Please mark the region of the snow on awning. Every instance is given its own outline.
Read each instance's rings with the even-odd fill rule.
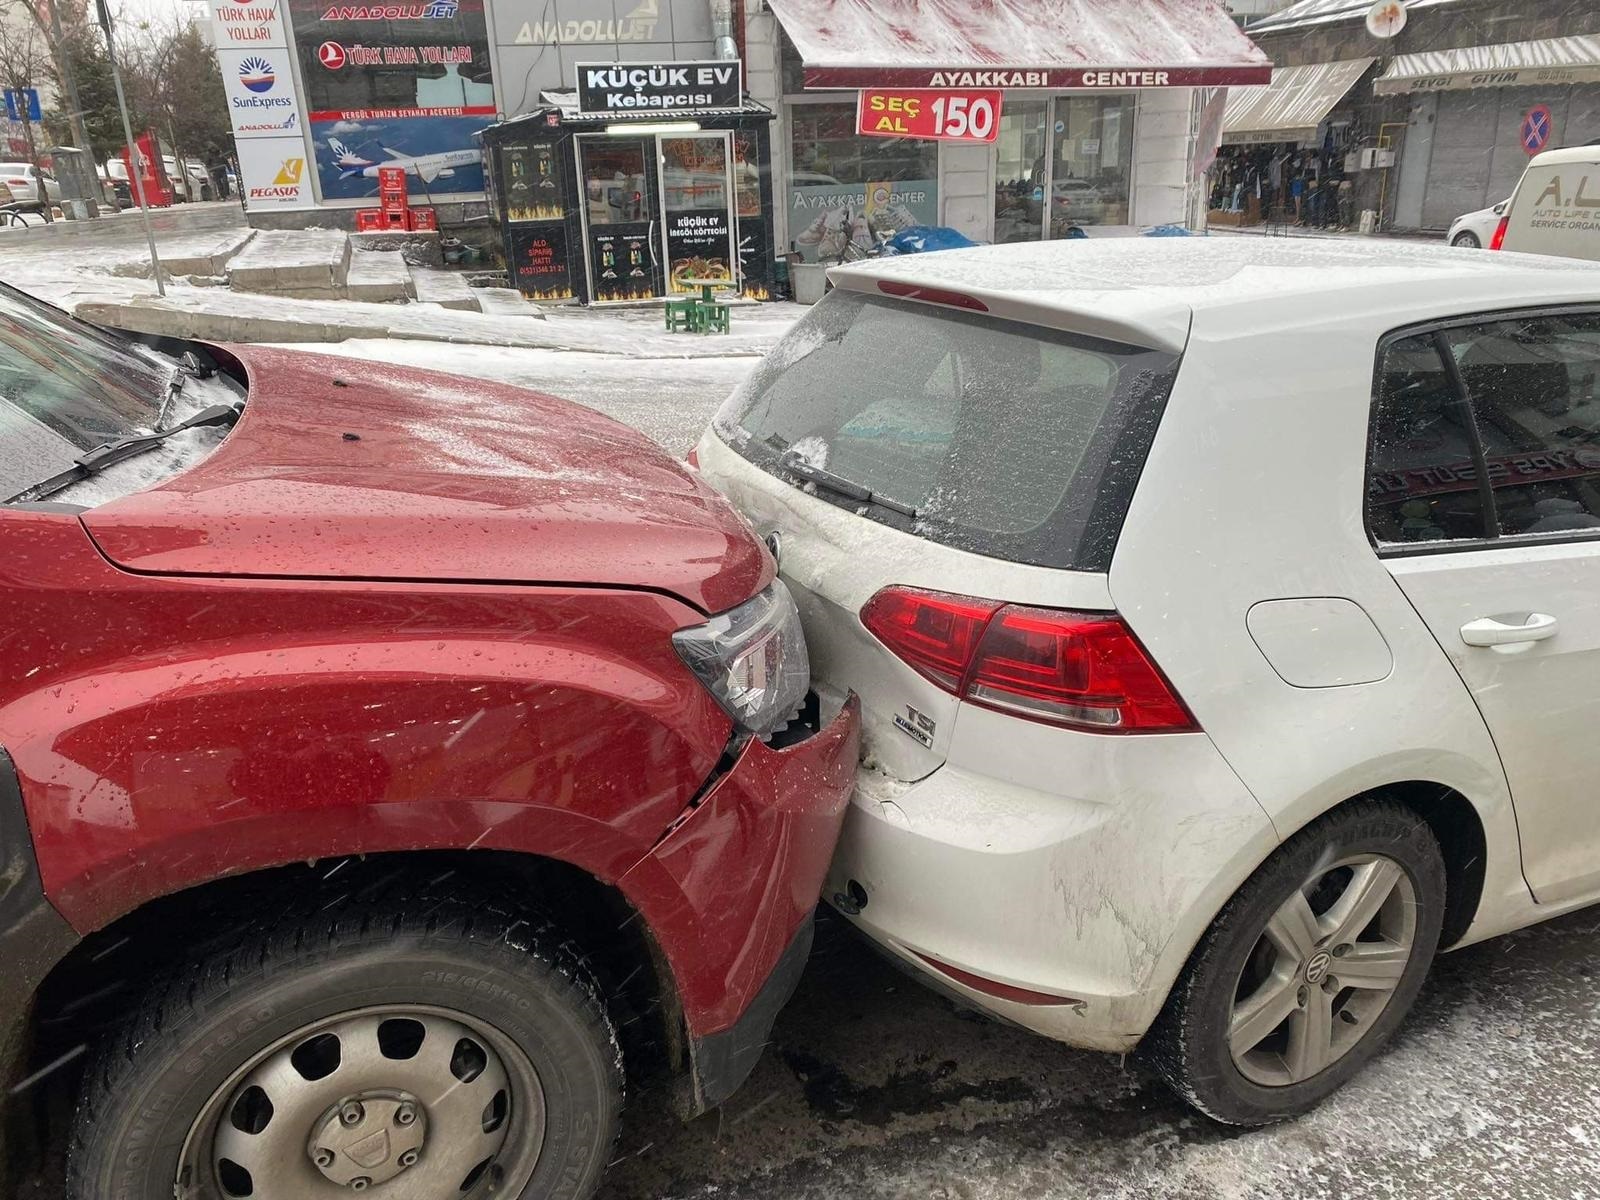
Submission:
[[[1600,81],[1600,35],[1582,35],[1540,40],[1440,50],[1397,56],[1373,86],[1376,94],[1537,85],[1555,85]]]
[[[1272,32],[1354,19],[1362,19],[1373,6],[1373,0],[1302,0],[1279,11],[1249,22],[1247,29],[1250,34]],[[1458,0],[1407,0],[1406,8],[1411,11],[1459,2]]]
[[[1321,123],[1376,59],[1367,57],[1335,62],[1276,68],[1271,85],[1230,90],[1223,125],[1223,144],[1243,144],[1284,141],[1305,141],[1313,139]]]
[[[1271,79],[1272,63],[1212,0],[767,0],[803,58],[806,88],[923,87],[1058,88],[1112,89],[1263,84]]]

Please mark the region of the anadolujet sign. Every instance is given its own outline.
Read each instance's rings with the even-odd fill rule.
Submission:
[[[681,112],[715,108],[738,108],[742,101],[741,62],[734,60],[647,63],[581,63],[576,65],[579,112],[597,114],[640,111],[659,112]]]

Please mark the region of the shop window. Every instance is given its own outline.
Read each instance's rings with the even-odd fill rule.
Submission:
[[[848,256],[852,245],[859,250],[869,249],[880,236],[914,225],[939,222],[937,197],[938,145],[934,142],[910,139],[861,137],[856,134],[856,102],[791,105],[788,111],[791,142],[789,212],[789,228],[794,247],[808,261],[837,261]]]
[[[762,217],[761,204],[761,182],[759,140],[757,134],[751,130],[741,130],[734,133],[735,179],[737,213],[740,218],[758,218]]]
[[[1444,359],[1432,334],[1395,340],[1382,352],[1372,429],[1368,511],[1373,536],[1382,544],[1600,532],[1600,316],[1593,314],[1546,314],[1451,328],[1443,334],[1450,358]]]
[[[1132,96],[1072,96],[1012,99],[1009,95],[1003,107],[997,146],[995,209],[995,241],[1012,242],[1066,237],[1082,226],[1129,223],[1134,107]]]
[[[547,143],[531,144],[508,144],[501,147],[502,175],[506,192],[507,218],[513,222],[559,219],[564,215],[560,178],[553,146]]]
[[[647,219],[646,144],[643,140],[627,139],[614,142],[584,142],[582,153],[587,221],[590,226],[634,223]]]

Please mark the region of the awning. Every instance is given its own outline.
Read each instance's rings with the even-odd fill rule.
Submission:
[[[806,88],[922,87],[983,88],[1114,89],[1262,84],[1271,80],[1272,62],[1244,35],[1214,0],[781,0],[767,0],[803,58]]]
[[[1585,35],[1432,51],[1397,56],[1373,86],[1376,94],[1538,85],[1550,86],[1600,81],[1600,35]]]
[[[1281,10],[1248,22],[1247,29],[1250,34],[1264,33],[1363,18],[1373,8],[1373,0],[1302,0]],[[1458,0],[1407,0],[1406,8],[1411,11],[1459,2]]]
[[[1223,144],[1241,144],[1313,140],[1322,121],[1376,60],[1368,57],[1343,61],[1276,68],[1271,85],[1230,90],[1223,126]]]

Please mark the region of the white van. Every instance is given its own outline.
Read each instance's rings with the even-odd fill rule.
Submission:
[[[1506,207],[1490,248],[1600,261],[1600,144],[1548,151],[1533,158]]]

